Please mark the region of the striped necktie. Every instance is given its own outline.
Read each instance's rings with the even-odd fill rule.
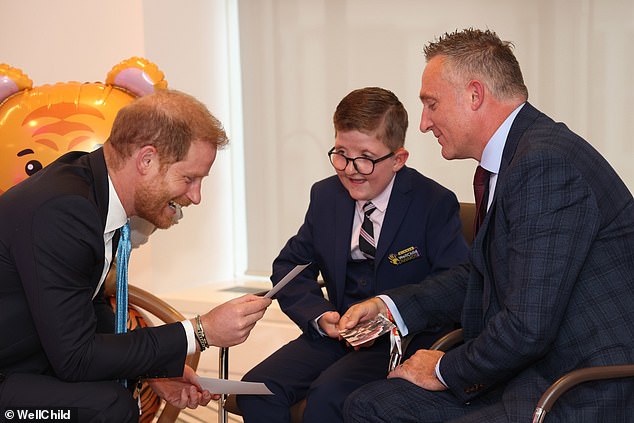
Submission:
[[[374,259],[376,252],[376,245],[374,235],[373,223],[370,219],[370,216],[376,208],[372,202],[368,202],[363,206],[364,218],[360,231],[359,240],[359,249],[367,259]]]

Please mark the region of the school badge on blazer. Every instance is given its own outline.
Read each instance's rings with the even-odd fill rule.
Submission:
[[[388,259],[391,264],[396,265],[400,265],[420,257],[420,254],[418,250],[414,245],[403,250],[388,255]]]

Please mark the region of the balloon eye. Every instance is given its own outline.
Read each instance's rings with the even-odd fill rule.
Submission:
[[[31,160],[26,164],[25,169],[26,174],[30,176],[41,170],[43,166],[42,165],[39,161],[35,160]]]

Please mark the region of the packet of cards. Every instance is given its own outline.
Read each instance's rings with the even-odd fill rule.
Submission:
[[[340,330],[339,333],[351,346],[357,346],[363,344],[391,331],[395,326],[390,320],[383,315],[379,313],[374,319],[358,323],[355,327],[348,329]]]

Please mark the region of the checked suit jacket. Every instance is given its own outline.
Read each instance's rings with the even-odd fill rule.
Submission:
[[[492,204],[473,244],[469,263],[429,279],[417,286],[389,292],[410,330],[416,331],[445,318],[462,322],[466,344],[446,353],[441,362],[440,373],[459,402],[472,403],[481,395],[498,389],[501,400],[497,410],[504,414],[502,421],[529,421],[536,403],[548,386],[565,373],[582,367],[634,362],[634,202],[630,192],[609,164],[586,141],[526,103],[513,123],[506,141]],[[586,383],[560,399],[548,418],[555,421],[594,422],[630,421],[634,412],[634,383],[630,380]],[[471,421],[480,421],[476,411]]]
[[[13,372],[50,375],[65,381],[92,381],[144,377],[182,376],[187,347],[185,331],[180,323],[136,330],[125,334],[113,335],[113,313],[107,307],[102,289],[92,300],[104,267],[104,231],[108,207],[108,176],[102,148],[91,153],[75,152],[68,153],[37,173],[0,196],[0,342],[0,373],[8,374]]]
[[[442,271],[467,260],[467,246],[462,236],[458,203],[455,194],[411,168],[403,167],[396,175],[378,242],[374,266],[375,294],[400,285],[419,282],[428,275]],[[300,328],[304,333],[310,333],[311,322],[326,311],[337,311],[343,316],[347,302],[345,296],[346,272],[350,251],[355,202],[335,175],[313,185],[310,195],[310,203],[304,221],[297,234],[289,240],[273,263],[272,281],[276,283],[297,264],[313,263],[276,295],[282,309]],[[418,258],[399,264],[393,264],[389,257],[413,246],[418,254]],[[320,271],[325,283],[328,300],[316,282]]]

